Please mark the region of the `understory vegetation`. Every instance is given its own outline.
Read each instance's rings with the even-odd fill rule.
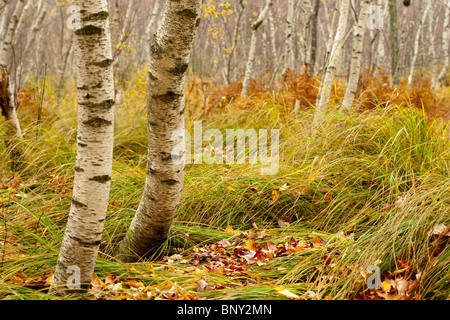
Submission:
[[[146,175],[147,145],[146,122],[146,71],[141,70],[123,84],[122,100],[116,109],[114,160],[109,210],[91,289],[80,298],[89,299],[450,299],[450,162],[448,119],[449,112],[448,87],[433,91],[426,79],[417,79],[414,87],[407,91],[402,84],[393,90],[381,71],[375,76],[363,71],[358,101],[354,106],[359,112],[347,116],[333,109],[326,116],[326,121],[319,127],[312,126],[318,82],[305,74],[289,71],[284,79],[251,81],[248,97],[240,97],[242,82],[219,87],[209,82],[210,94],[205,98],[201,79],[191,76],[186,83],[186,128],[192,132],[194,121],[203,120],[203,129],[280,129],[280,157],[278,174],[271,176],[260,175],[261,165],[239,164],[187,164],[181,204],[167,243],[154,260],[130,264],[119,263],[113,256],[114,249],[125,234],[140,200]],[[0,144],[0,299],[48,299],[47,292],[56,263],[70,207],[75,160],[77,111],[75,83],[68,81],[64,88],[56,90],[57,78],[50,75],[46,82],[34,81],[18,94],[18,112],[24,135],[23,140],[8,138]],[[379,266],[381,274],[381,289],[370,290],[367,286],[370,266]],[[338,81],[333,89],[333,105],[338,106],[346,89]],[[0,125],[0,136],[9,136],[3,119]]]

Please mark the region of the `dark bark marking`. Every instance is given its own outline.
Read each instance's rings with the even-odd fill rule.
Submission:
[[[93,65],[103,68],[105,68],[109,66],[113,63],[113,60],[111,59],[106,59],[101,61],[95,62],[94,61]]]
[[[89,179],[89,181],[95,181],[101,183],[106,183],[110,181],[111,180],[111,176],[107,175],[104,175],[100,176],[94,176],[94,177]]]
[[[78,35],[86,36],[97,35],[102,35],[103,31],[103,29],[92,25],[88,25],[84,27],[75,31],[75,34]]]
[[[104,20],[108,19],[109,15],[110,14],[106,11],[100,11],[100,12],[92,14],[83,18],[82,20],[85,21],[95,21]]]
[[[184,74],[188,68],[188,64],[183,62],[177,62],[174,67],[168,70],[168,72],[172,74],[172,75],[179,76]]]
[[[86,121],[83,121],[83,124],[86,125],[96,128],[100,128],[100,127],[112,125],[112,122],[99,117],[90,118],[90,119]]]
[[[197,17],[197,15],[194,10],[188,9],[182,9],[184,10],[176,11],[176,14],[181,16],[184,17],[192,19],[196,19]]]
[[[166,94],[160,95],[153,95],[152,98],[156,99],[154,100],[159,100],[165,103],[171,103],[183,96],[180,94],[178,94],[172,91],[168,91]]]
[[[150,51],[152,55],[155,59],[162,59],[163,57],[163,50],[161,46],[158,43],[156,39],[156,38],[155,34],[150,48]]]
[[[148,72],[149,78],[151,81],[154,81],[158,80],[150,71]]]
[[[177,180],[171,179],[166,179],[168,180],[164,180],[160,182],[171,186],[172,186],[179,183]]]
[[[109,110],[111,108],[115,105],[115,101],[111,99],[107,100],[105,100],[101,102],[97,103],[85,102],[79,102],[79,105],[81,105],[94,110],[105,111]]]
[[[73,198],[72,199],[72,203],[75,207],[80,208],[87,209],[87,205]]]
[[[89,242],[75,236],[71,236],[71,239],[75,241],[81,245],[86,246],[98,246],[101,242],[101,240],[93,241]]]

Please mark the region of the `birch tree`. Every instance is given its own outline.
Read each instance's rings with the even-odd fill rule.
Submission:
[[[24,66],[27,62],[27,59],[36,41],[36,36],[38,32],[41,28],[43,21],[47,13],[48,0],[40,0],[38,3],[37,15],[33,22],[25,47],[23,51],[21,64],[18,69],[18,74],[21,74],[25,70]]]
[[[179,0],[177,1],[167,1],[162,19],[151,44],[148,79],[147,106],[148,125],[147,123],[148,142],[147,176],[141,201],[125,238],[120,242],[116,254],[121,261],[132,262],[155,252],[167,238],[170,227],[180,201],[184,177],[184,159],[185,143],[184,139],[185,81],[192,46],[199,23],[202,6],[202,0]]]
[[[22,14],[26,4],[25,0],[19,0],[17,3],[10,21],[8,29],[2,42],[2,46],[0,50],[0,67],[2,67],[1,73],[1,79],[3,86],[6,91],[5,93],[6,97],[3,102],[2,107],[2,113],[13,129],[18,136],[22,138],[22,132],[17,115],[14,96],[14,90],[12,85],[10,68],[12,64],[13,56],[13,41],[18,30],[19,20]]]
[[[363,0],[361,3],[359,15],[357,24],[354,27],[354,31],[352,45],[352,54],[349,74],[346,91],[342,104],[342,108],[348,111],[351,110],[352,104],[356,94],[358,87],[361,64],[362,53],[365,28],[367,25],[368,8],[371,0]]]
[[[398,34],[397,11],[397,0],[389,0],[388,6],[389,10],[390,24],[390,43],[391,65],[391,70],[392,80],[394,81],[395,76],[398,64],[399,56],[399,47]]]
[[[317,103],[316,102],[317,111],[315,119],[320,119],[323,115],[327,108],[328,102],[329,102],[331,89],[333,84],[337,66],[339,60],[342,52],[343,41],[345,34],[346,30],[349,11],[349,7],[350,1],[344,0],[340,0],[339,7],[339,18],[337,30],[334,39],[330,55],[328,64],[326,68],[321,86],[320,92]]]
[[[251,29],[251,38],[249,54],[247,61],[242,90],[241,95],[245,95],[249,93],[248,92],[251,76],[252,78],[254,60],[255,58],[257,39],[257,33],[258,29],[264,21],[265,17],[267,16],[270,9],[273,3],[273,0],[266,0],[266,4],[264,8],[260,13],[258,19],[252,24]]]
[[[445,10],[444,28],[443,33],[442,45],[442,49],[444,57],[444,65],[441,71],[438,76],[437,81],[438,84],[442,84],[444,78],[449,68],[450,62],[450,53],[449,55],[450,41],[449,37],[450,31],[450,1],[446,1],[448,2],[444,2]]]
[[[151,15],[151,17],[148,22],[145,32],[144,37],[144,61],[148,61],[149,52],[151,36],[156,20],[159,11],[160,5],[160,0],[155,0],[154,3]]]
[[[427,0],[427,4],[423,13],[422,18],[419,23],[416,33],[414,44],[414,48],[412,60],[410,66],[409,74],[408,79],[407,85],[410,86],[412,85],[413,78],[416,62],[420,47],[420,41],[422,30],[427,18],[432,5],[432,0]]]
[[[309,76],[312,77],[315,73],[315,68],[317,56],[317,40],[318,18],[320,6],[320,0],[314,0],[313,12],[311,16],[311,48],[310,59]]]
[[[74,286],[78,286],[83,289],[89,286],[93,273],[106,215],[108,204],[112,166],[114,106],[114,82],[112,66],[112,55],[108,8],[107,0],[76,0],[72,2],[79,10],[79,23],[74,23],[74,45],[76,54],[78,111],[77,146],[75,169],[75,175],[72,199],[68,220],[53,279],[50,294],[63,295],[66,289],[70,289]],[[68,283],[71,273],[75,268],[79,270],[80,283]]]
[[[285,74],[288,68],[292,68],[293,58],[293,52],[294,48],[293,41],[294,37],[293,36],[293,25],[295,5],[294,0],[288,0],[288,10],[286,22],[285,40],[284,65],[282,74]]]

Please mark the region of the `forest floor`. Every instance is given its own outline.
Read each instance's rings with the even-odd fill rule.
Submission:
[[[262,164],[188,164],[180,207],[169,238],[159,256],[152,261],[124,264],[114,259],[112,252],[126,232],[140,199],[146,172],[146,73],[142,71],[126,83],[122,100],[117,109],[113,172],[109,210],[91,289],[75,299],[428,299],[450,299],[450,156],[448,122],[450,89],[446,88],[433,92],[423,82],[408,91],[386,89],[382,79],[363,79],[365,93],[370,92],[362,101],[359,115],[345,116],[331,109],[322,126],[315,128],[311,125],[314,112],[310,105],[318,91],[300,74],[293,74],[283,85],[281,95],[266,90],[261,83],[253,82],[249,97],[239,97],[239,83],[224,87],[210,87],[202,129],[256,129],[280,129],[280,156],[278,172],[274,175],[261,175]],[[0,299],[48,299],[47,292],[56,263],[70,205],[75,161],[76,103],[75,83],[69,81],[59,93],[50,76],[44,87],[42,82],[34,82],[19,94],[19,117],[22,121],[24,139],[15,143],[4,139],[0,143]],[[201,81],[191,77],[187,84],[186,128],[192,133],[194,121],[202,120],[203,100]],[[377,274],[379,269],[379,288],[368,288]],[[6,125],[0,122],[0,136],[6,136]],[[295,100],[300,100],[302,106],[294,112]],[[342,96],[342,88],[336,87],[336,96]],[[44,101],[39,101],[44,88]]]

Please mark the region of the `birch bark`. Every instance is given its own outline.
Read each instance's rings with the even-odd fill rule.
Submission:
[[[13,58],[13,41],[18,30],[19,19],[22,14],[26,4],[25,0],[19,0],[17,3],[10,21],[8,29],[2,42],[2,46],[0,50],[0,67],[4,68],[2,77],[2,81],[6,81],[6,105],[1,107],[6,119],[11,125],[13,129],[19,137],[23,136],[17,115],[14,96],[14,92],[10,75],[10,68]]]
[[[273,3],[273,0],[266,0],[266,4],[264,8],[260,13],[258,18],[252,25],[250,49],[248,58],[246,68],[241,95],[247,95],[249,87],[250,81],[253,71],[253,67],[255,56],[257,40],[257,32],[259,27],[263,22],[269,11]]]
[[[316,70],[317,48],[318,32],[317,34],[318,24],[318,17],[320,6],[320,0],[314,0],[314,4],[313,11],[311,18],[312,22],[311,27],[311,48],[310,59],[309,76],[311,77],[315,74]]]
[[[293,31],[294,9],[294,0],[288,0],[288,12],[286,21],[285,42],[284,62],[282,75],[283,74],[285,74],[288,68],[292,68],[293,56],[293,48],[294,50],[293,41]]]
[[[450,30],[450,1],[446,1],[448,2],[444,2],[445,10],[445,15],[443,35],[442,44],[442,49],[444,56],[444,65],[441,71],[438,76],[437,81],[438,84],[442,85],[442,83],[447,72],[449,68],[450,62],[450,56],[449,52],[450,42],[449,36]]]
[[[80,9],[80,23],[74,28],[74,46],[76,55],[78,111],[77,147],[74,184],[70,212],[54,275],[50,294],[61,295],[71,292],[71,286],[79,286],[82,290],[90,285],[101,238],[108,205],[112,165],[114,108],[114,83],[112,65],[112,56],[108,6],[106,0],[74,0],[73,4]],[[79,271],[80,278],[79,282],[69,283],[71,273],[76,267]]]
[[[147,24],[144,36],[144,62],[148,61],[149,55],[149,51],[151,38],[151,34],[158,14],[160,6],[160,2],[161,1],[158,0],[154,1],[154,5],[152,10],[151,17],[149,20],[148,24]]]
[[[423,13],[422,19],[420,21],[416,34],[414,44],[414,48],[413,55],[410,67],[407,85],[410,86],[412,85],[414,72],[418,54],[419,53],[420,45],[420,39],[422,31],[423,26],[425,23],[428,16],[428,14],[431,8],[432,2],[431,0],[428,0],[428,2]]]
[[[22,60],[20,65],[18,69],[18,74],[22,74],[23,71],[27,72],[24,66],[27,62],[27,59],[33,47],[36,40],[36,36],[38,32],[41,28],[43,21],[47,13],[48,0],[40,0],[39,3],[38,11],[36,19],[34,20],[22,55]]]
[[[323,116],[326,111],[327,107],[331,94],[331,90],[336,72],[337,64],[340,58],[342,51],[343,40],[345,35],[346,30],[349,11],[349,7],[350,1],[344,0],[340,0],[339,9],[339,18],[338,25],[335,37],[334,36],[333,46],[331,50],[328,66],[326,68],[324,77],[321,86],[321,90],[317,104],[316,103],[317,110],[315,119],[319,119]]]
[[[342,104],[342,108],[345,110],[350,111],[358,88],[359,78],[361,66],[361,62],[363,45],[364,34],[367,24],[368,8],[371,0],[363,0],[361,4],[359,16],[357,24],[354,26],[354,30],[352,48],[352,53],[349,76],[345,95]]]
[[[119,245],[116,252],[117,258],[124,262],[134,262],[155,252],[167,238],[170,227],[180,201],[184,177],[184,159],[185,143],[184,139],[185,81],[192,46],[199,23],[202,6],[202,0],[179,0],[175,1],[167,1],[162,19],[151,44],[148,80],[147,105],[148,119],[148,147],[147,176],[141,201],[130,226],[129,232]]]

